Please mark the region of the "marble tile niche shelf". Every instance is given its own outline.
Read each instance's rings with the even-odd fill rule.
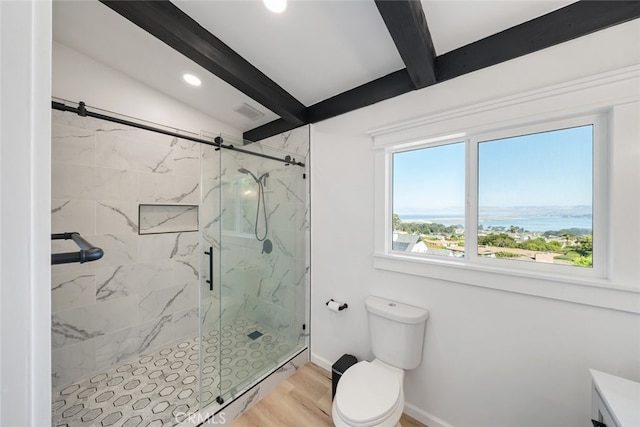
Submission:
[[[176,205],[154,204],[139,204],[139,235],[185,232],[194,232],[199,230],[198,217],[198,205]]]

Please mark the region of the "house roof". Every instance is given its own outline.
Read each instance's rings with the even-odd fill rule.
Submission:
[[[410,252],[413,247],[421,238],[417,235],[413,234],[408,234],[394,233],[394,237],[392,243],[392,250],[397,251],[401,251]]]

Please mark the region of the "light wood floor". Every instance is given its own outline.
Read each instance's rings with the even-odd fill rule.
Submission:
[[[308,363],[299,370],[233,422],[230,427],[312,427],[333,426],[331,415],[332,402],[331,397],[331,378],[330,373],[312,363]],[[427,427],[404,414],[401,419],[402,427]]]

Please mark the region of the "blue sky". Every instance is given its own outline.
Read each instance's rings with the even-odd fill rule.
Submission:
[[[592,204],[592,126],[580,127],[479,143],[479,207],[495,206],[500,207],[523,206],[571,206]],[[395,213],[449,213],[460,214],[464,211],[465,149],[463,142],[426,149],[394,154],[393,193]]]

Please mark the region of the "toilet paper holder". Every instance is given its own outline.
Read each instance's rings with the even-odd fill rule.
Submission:
[[[348,308],[348,304],[346,303],[336,301],[333,299],[331,299],[324,304],[328,306],[329,306],[330,303],[336,303],[338,306],[338,310],[341,311],[347,308]]]

